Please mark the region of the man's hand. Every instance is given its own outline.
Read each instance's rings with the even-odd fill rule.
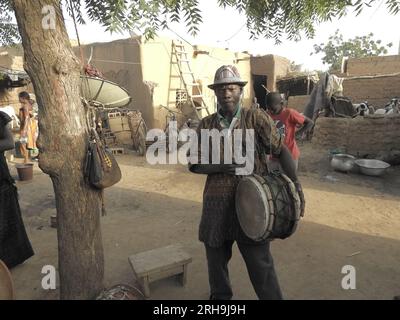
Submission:
[[[306,139],[307,133],[305,132],[296,132],[296,133],[295,137],[297,141],[302,141]]]
[[[301,182],[298,181],[294,182],[295,187],[297,192],[298,192],[301,204],[300,207],[301,211],[300,216],[303,217],[304,217],[305,209],[305,199],[301,184],[299,183]]]
[[[306,117],[305,118],[304,123],[302,127],[296,131],[295,136],[297,140],[301,141],[306,139],[308,134],[312,130],[314,126],[314,122],[310,119]]]

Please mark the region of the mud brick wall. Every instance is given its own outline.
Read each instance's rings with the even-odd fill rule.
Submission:
[[[400,55],[393,55],[391,56],[372,57],[360,58],[349,58],[347,65],[347,72],[348,76],[376,75],[389,74],[400,72]]]
[[[290,60],[286,59],[286,58],[274,55],[265,55],[261,56],[254,57],[253,55],[250,59],[251,67],[251,73],[255,75],[267,75],[267,86],[268,90],[273,91],[277,91],[276,82],[277,78],[281,76],[286,76],[290,68]]]
[[[343,149],[345,152],[356,156],[375,155],[381,152],[389,151],[393,149],[400,150],[400,115],[394,115],[381,118],[358,117],[353,119],[343,118],[327,118],[321,117],[317,119],[312,143],[327,150],[338,149]]]
[[[367,101],[375,107],[384,107],[392,98],[400,96],[400,75],[393,76],[387,75],[388,76],[383,76],[368,78],[350,78],[344,80],[343,85],[344,90],[343,94],[347,97],[351,98],[352,103],[360,103],[364,101]]]
[[[22,49],[18,47],[14,48],[8,48],[0,47],[0,66],[9,69],[19,70],[23,70],[23,54]],[[10,105],[14,107],[16,113],[17,115],[20,106],[18,96],[19,92],[24,91],[33,92],[31,86],[27,87],[10,89],[0,88],[0,107],[2,107]]]
[[[310,99],[310,95],[302,95],[300,96],[290,96],[288,100],[288,107],[296,110],[301,113],[304,112],[305,108],[307,105]]]

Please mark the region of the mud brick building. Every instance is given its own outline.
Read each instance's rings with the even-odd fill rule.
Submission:
[[[392,98],[400,96],[400,55],[392,55],[394,56],[373,57],[354,59],[349,59],[347,63],[347,76],[343,83],[344,91],[344,95],[350,97],[354,103],[359,103],[364,101],[368,101],[372,105],[376,107],[384,107]]]
[[[379,118],[371,117],[358,117],[353,119],[347,118],[327,118],[321,117],[317,120],[312,143],[322,147],[327,150],[338,149],[342,150],[347,153],[360,157],[373,156],[393,150],[400,150],[400,115],[393,115]]]
[[[400,55],[393,55],[391,56],[385,56],[348,59],[345,68],[344,73],[338,73],[337,75],[344,78],[343,85],[343,95],[350,98],[354,104],[368,101],[368,103],[376,108],[382,108],[393,98],[400,97]],[[309,95],[297,95],[289,97],[289,106],[296,109],[302,113],[309,99]]]

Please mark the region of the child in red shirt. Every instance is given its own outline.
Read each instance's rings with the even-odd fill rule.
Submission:
[[[291,152],[292,156],[295,161],[297,168],[300,151],[296,142],[296,135],[301,136],[311,129],[314,124],[312,120],[306,117],[295,110],[290,108],[284,108],[281,94],[277,92],[271,92],[267,95],[266,104],[267,112],[275,122],[276,126],[284,138],[284,143]]]

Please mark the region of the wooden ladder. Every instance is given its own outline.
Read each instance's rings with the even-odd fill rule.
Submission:
[[[205,110],[208,116],[210,112],[204,100],[201,90],[201,84],[196,81],[196,77],[192,71],[189,58],[184,45],[180,42],[172,41],[171,59],[170,66],[170,75],[168,99],[168,107],[172,106],[179,108],[179,104],[189,102],[200,119],[202,119],[203,110]],[[174,79],[178,78],[180,83],[176,88],[171,84],[176,82]],[[198,88],[197,93],[193,95],[193,88]],[[174,73],[176,70],[178,74]],[[174,68],[175,65],[178,68]],[[174,101],[172,98],[174,95]]]

